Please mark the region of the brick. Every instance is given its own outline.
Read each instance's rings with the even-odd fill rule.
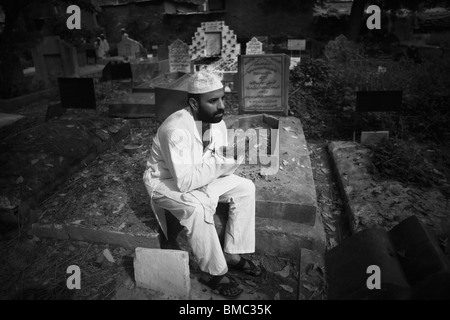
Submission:
[[[444,272],[450,272],[449,261],[439,246],[437,240],[434,236],[420,220],[415,216],[406,219],[389,231],[390,238],[399,256],[400,263],[410,284],[415,285],[429,276],[435,273]]]
[[[338,246],[332,249],[325,254],[325,261],[327,273],[328,287],[328,299],[387,299],[400,300],[408,298],[411,289],[398,260],[395,249],[390,241],[388,233],[384,229],[378,228],[372,228],[360,232],[345,240]],[[381,290],[369,290],[366,284],[370,274],[367,273],[367,268],[373,265],[379,266],[381,273]]]
[[[188,253],[184,251],[170,250],[152,249],[136,248],[135,252],[136,256],[134,262],[134,266],[136,285],[140,287],[163,293],[169,297],[177,299],[189,299],[191,289],[189,265],[189,257]]]

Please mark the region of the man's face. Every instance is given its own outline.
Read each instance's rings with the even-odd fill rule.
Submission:
[[[222,120],[224,113],[224,96],[225,98],[224,88],[200,95],[199,107],[198,112],[198,117],[202,122],[211,123],[218,123]]]

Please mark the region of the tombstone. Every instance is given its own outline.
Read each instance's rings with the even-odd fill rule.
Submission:
[[[239,114],[250,113],[263,113],[283,115],[288,116],[288,99],[289,77],[289,67],[290,65],[289,56],[282,54],[273,54],[269,55],[260,55],[240,56],[238,61],[239,77],[240,84],[239,89]]]
[[[169,47],[169,58],[170,72],[179,72],[190,73],[191,69],[191,62],[189,52],[189,46],[184,42],[178,39],[172,43]]]
[[[268,54],[273,53],[271,49],[270,51],[269,40],[268,36],[255,36],[256,39],[262,43],[262,47],[263,53],[267,53]]]
[[[56,82],[57,77],[66,77],[79,76],[79,69],[77,53],[75,47],[72,46],[59,38],[59,36],[46,36],[32,51],[33,63],[36,69],[36,78],[44,82],[48,87],[52,82]]]
[[[102,71],[102,76],[101,81],[123,80],[124,79],[133,79],[133,77],[130,63],[119,62],[115,61],[109,61],[105,66]]]
[[[118,48],[118,55],[120,56],[127,57],[130,59],[135,59],[137,55],[140,57],[141,53],[145,51],[141,43],[132,39],[131,39],[126,36],[124,36],[117,46]]]
[[[92,78],[58,78],[58,83],[60,95],[61,103],[61,107],[64,109],[72,108],[81,109],[96,109],[96,100],[94,87],[94,83]]]
[[[258,41],[258,39],[254,37],[253,37],[250,42],[247,42],[246,47],[246,55],[257,55],[264,54],[263,50],[263,46],[262,42]]]
[[[241,46],[237,42],[237,37],[232,30],[221,21],[216,21],[212,22],[203,22],[197,30],[192,38],[192,45],[189,46],[189,49],[191,60],[195,60],[199,58],[208,57],[219,57],[224,60],[236,60],[241,52]]]

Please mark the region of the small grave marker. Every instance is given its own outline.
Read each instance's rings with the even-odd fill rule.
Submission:
[[[191,69],[191,65],[189,51],[189,46],[184,42],[178,39],[172,43],[169,47],[169,58],[170,72],[179,72],[190,73]]]
[[[247,42],[246,47],[246,55],[254,55],[263,54],[263,46],[262,42],[258,41],[258,39],[254,37],[250,40],[252,41]]]

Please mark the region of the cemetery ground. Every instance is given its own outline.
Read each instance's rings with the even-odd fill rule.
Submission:
[[[396,135],[389,141],[361,152],[361,148],[346,148],[346,162],[354,164],[353,168],[364,167],[367,154],[372,165],[368,186],[353,193],[339,187],[339,176],[334,167],[329,145],[333,141],[352,141],[351,121],[342,110],[329,108],[325,103],[311,103],[315,96],[306,97],[309,81],[293,80],[290,89],[290,103],[292,115],[300,117],[307,140],[317,194],[318,211],[323,221],[327,237],[327,250],[334,247],[357,231],[376,225],[389,229],[409,215],[417,215],[438,237],[442,250],[450,257],[449,234],[439,228],[447,223],[450,210],[448,190],[450,171],[448,139],[425,139],[413,131],[404,129],[402,139]],[[133,251],[122,247],[89,242],[38,238],[30,234],[26,228],[2,230],[0,242],[0,284],[0,297],[4,299],[164,299],[166,297],[135,287],[133,271]],[[35,213],[51,220],[56,217],[62,221],[69,219],[74,225],[91,225],[107,227],[117,231],[138,233],[144,226],[157,229],[157,224],[149,210],[149,199],[142,181],[142,176],[153,136],[159,123],[150,119],[144,120],[130,120],[130,134],[124,141],[115,143],[97,158],[76,172],[39,205]],[[327,287],[324,270],[314,267],[310,268],[310,280],[302,285],[309,291],[308,297],[299,292],[299,261],[257,253],[251,257],[263,266],[264,272],[262,277],[254,279],[233,272],[244,288],[243,299],[266,300],[326,299]],[[108,101],[130,91],[129,87],[105,84],[97,86],[98,105],[95,117],[106,118]],[[44,120],[47,105],[44,101],[25,108],[17,112],[28,116],[23,124],[22,130],[38,126]],[[78,265],[81,270],[81,290],[68,290],[66,286],[67,268],[71,265]],[[351,195],[371,205],[367,214],[356,210],[356,219],[349,216],[345,202]],[[193,280],[194,299],[221,299]],[[227,113],[237,113],[237,98],[231,94],[227,101]],[[65,117],[93,117],[93,112],[69,110]],[[125,153],[124,146],[131,143],[141,146],[139,152]],[[191,280],[197,276],[196,269],[191,269]],[[257,181],[259,176],[251,176]]]

